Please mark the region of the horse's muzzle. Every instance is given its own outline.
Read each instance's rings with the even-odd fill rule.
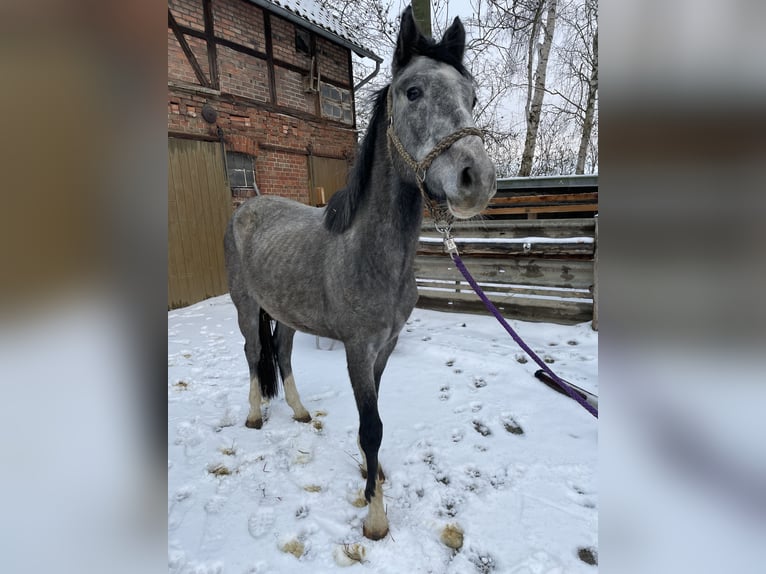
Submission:
[[[496,194],[497,184],[495,167],[480,142],[476,143],[467,139],[455,144],[440,160],[438,168],[438,176],[441,180],[450,212],[457,218],[466,219],[476,215],[485,209],[490,200]]]

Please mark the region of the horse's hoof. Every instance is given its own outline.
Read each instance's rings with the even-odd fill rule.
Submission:
[[[262,419],[258,419],[254,421],[247,419],[245,425],[248,428],[257,429],[261,429],[263,424],[263,420]]]
[[[303,423],[308,423],[312,421],[312,416],[311,418],[310,414],[306,413],[305,416],[298,417],[294,416],[293,418],[297,421]]]
[[[374,541],[382,539],[387,536],[389,531],[387,526],[379,531],[368,530],[366,525],[363,523],[363,535],[367,538]]]

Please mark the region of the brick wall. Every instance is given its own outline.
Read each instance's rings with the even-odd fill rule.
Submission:
[[[313,93],[306,93],[304,90],[304,82],[303,75],[297,72],[277,67],[275,71],[275,75],[277,92],[277,103],[283,106],[311,113],[316,113],[316,99]]]
[[[214,0],[212,4],[213,8],[214,24],[217,35],[228,40],[264,53],[266,48],[263,14],[262,10],[243,0]]]
[[[275,60],[286,62],[306,70],[310,69],[311,57],[301,52],[296,51],[295,46],[295,25],[288,21],[272,14],[270,18],[271,22],[273,51]]]
[[[345,88],[349,88],[349,78],[350,76],[348,51],[340,46],[334,44],[320,37],[317,40],[317,50],[319,58],[319,66],[322,80],[326,81],[330,80],[339,83]]]
[[[270,14],[274,63],[273,74],[276,99],[272,100],[269,63],[265,57],[266,47],[264,13],[262,9],[244,0],[212,0],[211,4],[216,37],[235,43],[240,49],[216,43],[219,90],[202,89],[173,32],[168,28],[168,131],[173,135],[217,139],[218,127],[222,130],[227,150],[250,154],[256,158],[256,182],[261,193],[278,195],[309,203],[310,176],[308,165],[309,151],[326,157],[347,158],[353,155],[356,145],[356,135],[351,126],[322,118],[315,94],[304,92],[303,70],[309,71],[311,58],[295,50],[295,24]],[[350,78],[348,50],[316,36],[317,55],[323,80],[348,89]],[[202,0],[169,0],[169,7],[178,25],[204,32]],[[184,36],[207,77],[210,73],[206,41],[187,32]],[[200,112],[206,103],[218,112],[215,124],[207,124]],[[234,197],[233,204],[241,203],[244,197]]]
[[[270,93],[267,62],[262,59],[236,51],[227,47],[220,46],[217,48],[219,67],[219,75],[221,92],[242,96],[256,100],[266,102],[270,100]]]
[[[308,204],[309,194],[309,177],[307,156],[272,150],[266,150],[257,157],[256,164],[256,174],[262,174],[258,183],[261,193],[278,195],[299,201]]]
[[[168,0],[168,6],[179,25],[185,26],[202,31],[204,30],[204,21],[202,0]]]

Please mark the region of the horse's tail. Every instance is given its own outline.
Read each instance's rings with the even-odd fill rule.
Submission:
[[[259,317],[259,337],[261,349],[256,369],[258,378],[260,385],[262,396],[269,399],[276,397],[278,393],[279,380],[276,347],[271,325],[272,318],[261,307]]]

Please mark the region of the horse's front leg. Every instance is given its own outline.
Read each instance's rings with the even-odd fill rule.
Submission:
[[[375,383],[376,397],[379,393],[380,383],[383,372],[387,364],[388,359],[397,344],[398,336],[390,340],[380,351],[375,361],[373,374]],[[368,474],[367,467],[366,456],[364,451],[361,446],[361,441],[359,441],[359,447],[362,457],[361,474],[366,479]],[[385,481],[385,474],[379,460],[378,462],[378,476],[381,481]]]
[[[377,394],[374,372],[374,367],[378,352],[366,346],[346,345],[348,369],[359,414],[359,442],[364,455],[367,468],[367,475],[365,497],[369,505],[368,514],[364,521],[363,532],[366,537],[375,540],[385,537],[388,532],[388,522],[383,505],[382,482],[378,472],[378,454],[382,438],[382,422],[378,413]]]

